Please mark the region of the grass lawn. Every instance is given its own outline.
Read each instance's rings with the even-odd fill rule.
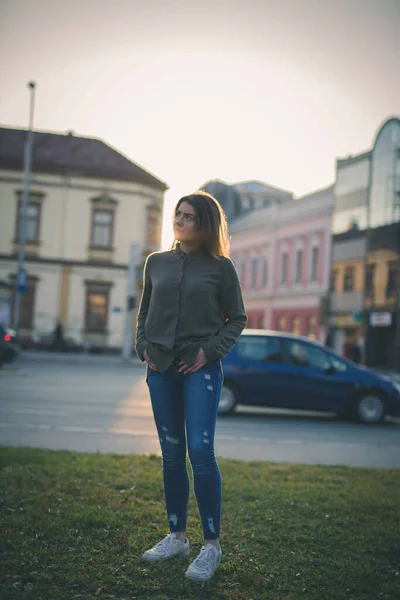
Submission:
[[[219,460],[223,481],[222,564],[211,583],[202,584],[186,581],[183,574],[188,565],[178,560],[154,566],[141,561],[141,553],[167,534],[165,517],[160,458],[47,451],[27,448],[0,448],[0,522],[1,526],[0,595],[1,600],[41,599],[46,600],[80,599],[173,600],[206,599],[217,600],[340,600],[400,599],[400,471]],[[192,490],[189,509],[188,533],[194,559],[201,546],[201,526]]]

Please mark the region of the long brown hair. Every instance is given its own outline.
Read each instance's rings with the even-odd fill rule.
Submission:
[[[173,217],[175,220],[177,210],[182,203],[186,202],[194,208],[196,214],[197,224],[197,230],[200,232],[202,244],[207,253],[215,257],[221,256],[225,257],[229,257],[229,246],[228,229],[226,215],[219,202],[209,193],[199,190],[192,194],[183,197],[178,201],[174,211]],[[175,241],[172,246],[172,249],[176,248],[179,242]]]

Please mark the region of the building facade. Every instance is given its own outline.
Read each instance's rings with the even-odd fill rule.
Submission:
[[[264,209],[253,211],[246,216],[236,220],[230,225],[232,257],[237,267],[242,286],[248,319],[248,328],[263,328],[291,332],[323,341],[325,337],[325,329],[321,320],[321,305],[327,294],[329,283],[329,270],[331,250],[331,219],[333,208],[332,188],[330,187],[289,202],[277,202]]]
[[[27,289],[21,297],[20,314],[20,337],[25,345],[48,343],[58,323],[62,325],[65,338],[78,347],[117,349],[121,347],[123,340],[127,292],[127,272],[131,243],[139,244],[143,256],[160,247],[164,193],[167,185],[100,140],[61,134],[35,132],[34,141],[32,174],[27,212],[25,267],[27,271]],[[17,258],[21,236],[21,205],[24,182],[22,166],[26,131],[0,127],[0,320],[13,325],[16,287]]]
[[[400,118],[391,118],[382,125],[377,134],[372,149],[359,155],[337,160],[334,191],[335,205],[333,220],[333,242],[329,320],[332,345],[338,352],[342,352],[346,344],[359,344],[363,352],[363,359],[368,365],[391,368],[400,368],[400,320],[398,311],[400,306],[400,234],[398,229],[400,221]],[[388,288],[390,296],[385,295]]]

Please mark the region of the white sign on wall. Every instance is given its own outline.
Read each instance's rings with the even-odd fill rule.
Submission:
[[[392,322],[392,314],[389,312],[373,312],[371,313],[370,314],[370,325],[373,326],[378,327],[391,326]]]

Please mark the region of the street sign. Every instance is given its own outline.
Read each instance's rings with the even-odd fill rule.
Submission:
[[[20,293],[22,293],[26,291],[27,283],[27,273],[26,269],[22,268],[20,268],[18,272],[17,279],[17,288]]]
[[[362,323],[364,318],[364,314],[362,310],[358,310],[353,313],[353,318],[356,323]]]

